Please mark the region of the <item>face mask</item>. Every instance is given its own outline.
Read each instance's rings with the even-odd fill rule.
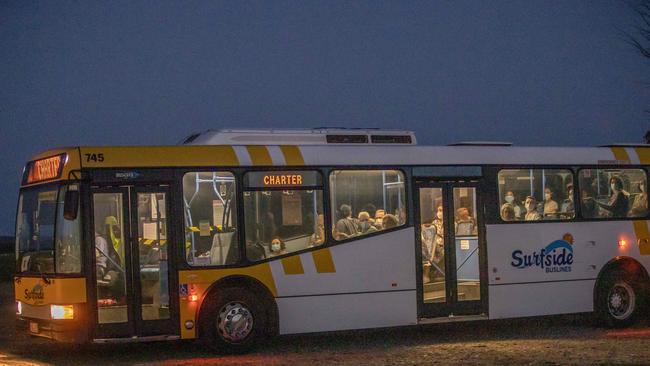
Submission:
[[[506,202],[512,204],[514,201],[514,197],[512,196],[506,196],[505,198]]]
[[[279,251],[281,246],[279,245],[281,244],[272,244],[271,249],[274,253],[275,252]]]
[[[573,201],[573,193],[574,192],[570,191],[568,193],[568,199],[572,201]]]
[[[443,219],[443,212],[437,212],[436,217],[441,220]]]
[[[529,211],[533,211],[534,207],[535,206],[531,203],[527,203],[529,204],[526,204],[526,209]]]
[[[641,193],[645,192],[645,188],[642,184],[641,186],[640,184],[639,189]]]
[[[616,189],[616,184],[612,183],[610,186],[612,191],[615,191]]]
[[[546,192],[545,197],[546,200],[550,200],[551,198],[551,194],[547,193]]]

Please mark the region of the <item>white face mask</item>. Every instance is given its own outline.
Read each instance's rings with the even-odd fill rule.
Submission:
[[[274,253],[275,252],[279,251],[281,246],[279,245],[281,244],[272,244],[271,249]]]
[[[571,190],[568,194],[568,199],[571,201],[573,201],[573,193]]]
[[[551,195],[550,193],[546,193],[544,196],[546,200],[550,200],[551,199]]]
[[[529,211],[533,211],[535,206],[534,205],[533,203],[530,203],[526,204],[526,209]]]
[[[645,187],[644,185],[640,185],[639,188],[639,189],[641,193],[645,192]]]
[[[443,212],[439,211],[438,211],[436,215],[437,218],[441,220],[443,219]]]
[[[616,184],[614,183],[613,182],[610,186],[612,191],[616,191]]]
[[[508,203],[512,204],[514,201],[514,197],[509,195],[505,197],[505,201]]]

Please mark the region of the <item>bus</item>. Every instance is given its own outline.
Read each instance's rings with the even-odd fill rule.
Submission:
[[[300,130],[212,130],[192,135],[176,146],[87,146],[53,149],[35,156],[25,165],[17,208],[15,294],[17,319],[24,332],[61,341],[84,343],[197,339],[210,348],[231,352],[243,351],[267,336],[464,321],[592,312],[607,326],[626,326],[642,316],[649,292],[650,236],[647,190],[650,149],[649,145],[614,145],[602,147],[518,147],[508,143],[468,142],[444,146],[418,146],[414,132],[370,129],[308,129]]]

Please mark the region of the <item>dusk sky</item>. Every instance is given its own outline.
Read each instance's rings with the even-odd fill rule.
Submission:
[[[616,142],[641,142],[650,120],[645,110],[650,108],[650,63],[624,42],[618,29],[631,29],[635,15],[623,1],[326,1],[94,2],[89,1],[55,2],[1,1],[0,10],[0,121],[2,128],[0,151],[0,234],[13,235],[14,217],[22,167],[32,154],[57,146],[139,144],[174,144],[192,132],[213,128],[244,127],[304,128],[326,126],[401,128],[415,131],[420,144],[444,144],[467,140],[505,140],[520,145],[599,145]]]

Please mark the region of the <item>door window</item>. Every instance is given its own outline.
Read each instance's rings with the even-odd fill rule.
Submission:
[[[123,193],[95,193],[93,197],[94,211],[94,235],[98,312],[99,323],[123,323],[128,321],[128,316],[125,275],[125,253],[123,205]]]
[[[141,315],[143,320],[169,319],[168,264],[166,197],[165,193],[137,193],[137,215],[138,225],[137,230],[138,236],[139,266],[141,297]]]
[[[458,301],[480,300],[479,251],[479,244],[477,216],[476,188],[470,187],[457,187],[453,189],[453,199],[455,238],[455,254],[457,286],[457,295]]]
[[[443,192],[442,188],[419,188],[420,204],[421,241],[422,259],[423,289],[425,303],[442,303],[446,302],[445,244],[444,204]]]

